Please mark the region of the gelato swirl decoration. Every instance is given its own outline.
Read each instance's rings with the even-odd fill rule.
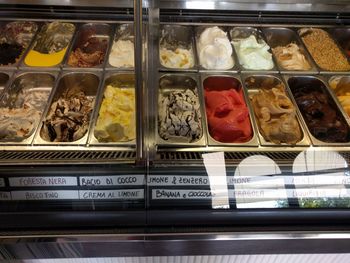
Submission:
[[[226,33],[218,27],[214,26],[205,29],[200,35],[199,40],[197,44],[200,62],[201,66],[207,69],[219,69],[226,70],[231,68],[235,65],[232,56],[233,50]]]

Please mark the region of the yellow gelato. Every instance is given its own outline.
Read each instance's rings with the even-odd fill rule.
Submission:
[[[94,134],[97,139],[101,142],[121,142],[130,141],[135,139],[135,88],[123,88],[112,85],[108,85],[105,90],[104,94],[104,98],[102,102]]]
[[[50,67],[59,64],[62,60],[66,52],[67,48],[64,48],[64,49],[58,52],[50,54],[43,54],[34,50],[30,50],[28,54],[25,59],[25,62],[27,65],[41,67]]]
[[[341,105],[349,117],[350,115],[350,81],[349,77],[344,77],[338,76],[340,77],[332,77],[329,82],[330,86],[334,91]]]
[[[36,38],[34,46],[28,53],[24,61],[26,65],[30,66],[41,67],[49,67],[54,66],[60,63],[63,59],[68,48],[70,42],[75,30],[75,26],[70,23],[63,23],[56,21],[44,25],[39,33]]]

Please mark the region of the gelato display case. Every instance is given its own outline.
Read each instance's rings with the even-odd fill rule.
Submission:
[[[350,56],[350,6],[347,1],[299,0],[250,1],[136,0],[91,2],[83,0],[69,1],[5,1],[0,1],[0,142],[0,258],[8,259],[80,257],[302,253],[348,253],[350,209]]]

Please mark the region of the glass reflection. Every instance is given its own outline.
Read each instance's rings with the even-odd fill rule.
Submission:
[[[235,171],[234,176],[236,179],[241,178],[248,178],[250,182],[239,184],[240,183],[235,184],[235,195],[237,208],[269,208],[288,207],[288,202],[287,193],[285,189],[285,183],[282,176],[275,177],[275,175],[281,175],[281,171],[278,165],[271,159],[262,155],[254,155],[247,158],[240,162]]]
[[[209,179],[210,187],[212,195],[212,208],[215,209],[221,208],[222,209],[226,209],[230,208],[229,201],[229,196],[227,182],[226,171],[225,158],[223,152],[218,152],[216,153],[210,153],[202,155],[206,171]]]
[[[350,181],[347,161],[338,153],[320,148],[309,148],[309,149],[299,154],[294,161],[292,170],[293,172],[293,179],[296,190],[296,194],[300,207],[307,208],[321,208],[344,207],[350,207],[350,198],[349,191],[346,186]]]

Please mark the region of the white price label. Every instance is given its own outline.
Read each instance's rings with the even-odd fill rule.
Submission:
[[[133,186],[140,186],[144,185],[144,178],[146,176],[139,174],[141,175],[129,175],[107,176],[84,176],[79,178],[80,180],[80,185],[83,186],[118,186],[122,185]]]
[[[125,190],[81,190],[79,191],[79,195],[80,199],[94,200],[103,199],[112,199],[131,200],[144,199],[144,190],[142,189],[129,189]]]
[[[56,177],[50,176],[52,177],[15,177],[9,178],[9,182],[10,186],[17,187],[47,187],[68,186],[77,186],[77,178],[75,177]]]
[[[350,198],[350,191],[345,188],[335,188],[331,189],[327,188],[312,188],[308,189],[307,188],[303,189],[299,189],[293,190],[293,192],[289,194],[293,196],[291,197],[300,198]]]
[[[14,200],[59,200],[74,199],[78,199],[79,197],[78,191],[62,190],[61,192],[60,190],[56,191],[51,191],[47,190],[49,191],[13,191],[11,192],[13,201]]]
[[[152,199],[157,200],[168,200],[177,199],[175,200],[184,199],[182,200],[189,199],[193,199],[212,200],[210,199],[214,196],[213,193],[209,190],[183,190],[163,189],[152,189]]]
[[[236,190],[228,190],[231,192],[229,196],[235,196],[237,202],[245,202],[248,200],[261,200],[259,201],[268,200],[272,200],[287,199],[287,193],[285,189],[238,189]]]
[[[171,175],[151,175],[148,177],[147,184],[150,186],[178,186],[176,185],[183,186],[206,186],[210,184],[207,176],[191,176],[187,175],[181,176],[175,175],[169,176]]]

